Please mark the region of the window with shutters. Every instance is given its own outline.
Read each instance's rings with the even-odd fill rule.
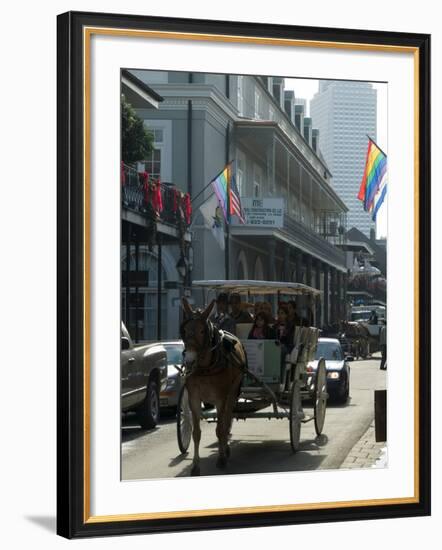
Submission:
[[[172,159],[172,130],[171,121],[149,120],[144,121],[146,127],[154,135],[153,149],[147,158],[143,159],[142,163],[146,172],[150,174],[151,178],[156,179],[161,179],[161,181],[171,181]]]

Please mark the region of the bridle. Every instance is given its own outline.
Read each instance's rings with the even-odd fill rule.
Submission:
[[[220,363],[224,363],[222,360],[221,348],[222,336],[222,331],[219,331],[210,320],[204,320],[201,315],[201,312],[196,312],[183,321],[180,328],[180,336],[184,343],[184,349],[183,354],[185,353],[186,339],[194,338],[195,334],[194,330],[189,332],[189,327],[186,335],[186,327],[190,322],[197,321],[202,321],[204,325],[204,341],[201,350],[196,350],[197,356],[196,360],[190,365],[185,365],[186,373],[187,374],[198,372],[198,375],[208,375],[213,374],[219,370],[218,367],[224,368],[224,364],[220,365]],[[199,367],[198,365],[199,359],[202,354],[208,352],[217,354],[214,359],[208,367]]]
[[[186,337],[185,327],[191,322],[197,321],[201,321],[204,325],[204,329],[205,333],[203,346],[206,347],[212,341],[214,336],[215,328],[213,324],[210,320],[203,320],[201,311],[197,311],[190,316],[182,322],[180,329],[180,334],[181,338],[185,343],[185,335]],[[187,334],[187,339],[191,338],[195,336],[195,331],[193,330]]]

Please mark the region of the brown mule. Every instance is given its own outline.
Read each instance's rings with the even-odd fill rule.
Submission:
[[[351,349],[352,353],[356,358],[361,357],[365,359],[369,354],[370,344],[372,347],[375,340],[370,333],[366,323],[355,321],[341,321],[341,328],[342,331],[352,343]]]
[[[193,423],[194,454],[191,475],[200,475],[199,445],[201,436],[200,422],[202,402],[213,404],[217,411],[217,424],[216,433],[219,444],[219,454],[216,467],[225,468],[230,452],[228,440],[232,419],[232,414],[238,395],[243,374],[247,366],[246,355],[241,343],[235,335],[218,330],[209,320],[215,301],[211,302],[204,311],[193,310],[187,300],[183,298],[183,307],[185,314],[185,319],[181,326],[181,336],[184,342],[185,386],[188,392],[189,402]]]

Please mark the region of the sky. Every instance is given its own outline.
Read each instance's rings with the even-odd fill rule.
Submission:
[[[377,96],[377,133],[376,142],[383,151],[388,154],[387,112],[387,84],[374,83],[373,86],[378,91]],[[301,78],[291,79],[285,78],[285,88],[294,90],[296,98],[303,98],[307,100],[307,116],[309,116],[309,102],[318,90],[318,80],[306,79]],[[386,198],[379,212],[377,218],[376,229],[377,237],[380,238],[387,236],[387,200]]]

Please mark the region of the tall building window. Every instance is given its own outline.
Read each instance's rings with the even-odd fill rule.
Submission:
[[[154,147],[152,151],[148,157],[143,161],[145,168],[146,172],[150,175],[151,178],[158,179],[162,179],[162,173],[161,169],[162,165],[162,156],[163,150],[165,146],[164,141],[164,133],[163,128],[152,128],[149,126],[150,131],[154,134]]]
[[[273,95],[275,98],[278,104],[282,103],[281,102],[281,85],[279,84],[273,84]]]
[[[156,179],[161,178],[161,149],[155,149],[151,153],[148,158],[144,160],[145,170],[150,176],[152,178]]]

